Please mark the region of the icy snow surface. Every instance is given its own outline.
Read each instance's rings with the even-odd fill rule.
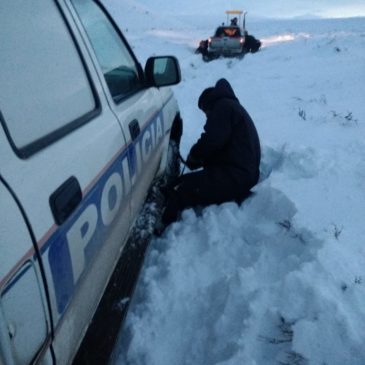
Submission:
[[[166,365],[237,365],[307,364],[320,365],[365,365],[365,182],[365,18],[333,19],[297,19],[273,20],[250,17],[250,8],[246,22],[249,32],[264,42],[261,52],[238,59],[220,59],[206,64],[194,51],[200,39],[205,39],[212,34],[216,25],[225,20],[226,3],[215,1],[192,2],[132,1],[104,0],[115,16],[136,54],[143,63],[151,55],[173,54],[179,58],[182,71],[182,82],[174,88],[184,122],[181,152],[185,156],[202,131],[204,117],[197,107],[198,96],[204,88],[212,85],[221,77],[227,78],[255,122],[261,139],[263,155],[261,180],[252,196],[241,206],[231,203],[208,207],[197,217],[193,210],[186,210],[181,221],[172,225],[161,238],[152,241],[130,310],[117,347],[115,364]],[[325,2],[319,1],[314,12],[303,8],[303,14],[325,14]],[[327,12],[334,14],[336,2],[332,2]],[[259,15],[262,6],[251,11]],[[203,4],[209,11],[202,12]],[[353,7],[362,3],[354,1]],[[195,3],[198,8],[194,16]]]

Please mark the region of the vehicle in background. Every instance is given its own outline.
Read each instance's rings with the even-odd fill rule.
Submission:
[[[245,17],[247,13],[240,10],[226,10],[227,19],[227,23],[222,25],[217,28],[214,35],[206,40],[200,41],[199,46],[196,50],[196,53],[201,53],[204,61],[209,61],[221,57],[234,57],[243,58],[246,53],[251,52],[253,53],[258,51],[261,46],[261,42],[251,35],[249,35],[245,27]],[[243,15],[242,27],[240,27],[242,15]]]

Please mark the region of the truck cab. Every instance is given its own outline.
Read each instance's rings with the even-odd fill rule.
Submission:
[[[170,86],[181,81],[178,60],[172,56],[150,57],[143,69],[123,34],[101,2],[89,0],[5,0],[0,2],[0,216],[0,365],[44,364],[68,364],[72,362],[102,297],[153,180],[164,171],[173,129],[179,130],[183,127],[178,105]]]
[[[216,30],[214,36],[208,39],[208,54],[212,57],[221,56],[233,56],[242,55],[244,50],[243,47],[245,39],[240,27],[236,25],[232,25],[230,26],[219,26]]]

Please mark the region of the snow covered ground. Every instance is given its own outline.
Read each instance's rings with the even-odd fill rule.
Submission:
[[[197,106],[197,100],[202,90],[223,77],[230,81],[237,95],[255,122],[261,139],[263,156],[261,170],[262,176],[253,196],[240,206],[232,203],[207,207],[199,217],[191,210],[184,211],[182,220],[168,228],[163,237],[153,240],[116,351],[115,364],[162,365],[234,365],[238,364],[255,365],[289,364],[294,365],[365,365],[365,359],[365,106],[365,18],[331,19],[302,19],[270,20],[247,16],[248,31],[263,41],[263,49],[259,53],[246,56],[243,60],[221,59],[206,64],[193,52],[199,41],[211,35],[216,25],[225,20],[221,1],[175,2],[154,1],[152,6],[147,2],[104,0],[113,12],[139,58],[145,60],[151,55],[173,54],[179,58],[183,81],[174,88],[184,121],[184,130],[181,151],[184,157],[203,129],[204,116]],[[321,1],[314,12],[304,9],[294,16],[334,14],[340,2],[332,2],[326,11],[325,2]],[[346,5],[348,10],[362,4],[355,1]],[[210,11],[201,11],[208,2]],[[195,5],[199,8],[195,16],[193,10]],[[240,6],[231,1],[231,8]],[[365,13],[358,10],[349,15]]]

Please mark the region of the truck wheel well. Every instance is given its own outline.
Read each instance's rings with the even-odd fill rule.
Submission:
[[[175,117],[171,130],[170,136],[170,140],[172,140],[176,142],[179,147],[181,139],[181,138],[183,131],[183,122],[179,112]]]

